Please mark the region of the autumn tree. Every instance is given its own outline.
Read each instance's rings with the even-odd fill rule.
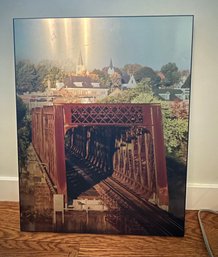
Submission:
[[[177,101],[179,100],[172,102],[170,106],[172,111],[172,116],[175,118],[188,119],[189,106],[187,102],[183,101]]]
[[[100,82],[100,79],[98,75],[94,73],[89,73],[89,75],[88,75],[91,79],[93,81]]]
[[[139,64],[126,64],[123,69],[128,75],[135,75],[143,66]]]
[[[110,76],[111,86],[113,88],[120,88],[121,84],[121,75],[119,73],[115,72]]]
[[[99,82],[106,82],[108,76],[103,71],[98,69],[95,69],[90,73],[96,75],[98,79]]]

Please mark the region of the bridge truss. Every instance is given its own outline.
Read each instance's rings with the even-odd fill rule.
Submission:
[[[36,108],[32,110],[32,142],[36,152],[42,162],[47,164],[47,170],[48,174],[56,188],[58,193],[64,195],[66,205],[69,197],[67,188],[65,139],[70,130],[74,135],[71,142],[75,150],[80,155],[89,160],[103,172],[109,170],[108,176],[112,174],[115,179],[144,199],[152,201],[155,204],[164,209],[168,209],[168,189],[162,119],[160,104],[57,104],[53,106],[48,106],[41,108]],[[114,141],[113,151],[104,141],[94,140],[95,136],[102,132],[102,127],[106,137],[110,136]],[[111,164],[107,157],[108,151],[112,151],[113,158]],[[99,191],[106,197],[103,186]]]

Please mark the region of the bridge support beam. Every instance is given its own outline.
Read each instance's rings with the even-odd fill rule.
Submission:
[[[151,111],[151,116],[153,120],[153,125],[150,129],[152,134],[153,145],[154,149],[154,163],[155,167],[156,189],[156,201],[158,205],[159,206],[163,209],[168,210],[169,201],[168,196],[168,188],[167,173],[166,166],[165,149],[164,140],[163,129],[162,116],[161,109],[159,108],[152,108]]]
[[[64,144],[65,146],[64,137],[64,125],[63,106],[61,105],[55,105],[54,108],[54,128],[55,134],[54,132],[55,142],[54,152],[56,164],[55,167],[55,174],[57,187],[57,191],[62,194],[65,195],[65,201],[67,201],[66,182],[66,172],[65,155]]]

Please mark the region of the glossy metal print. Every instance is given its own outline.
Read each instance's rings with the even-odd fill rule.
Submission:
[[[189,107],[191,72],[192,30],[193,16],[153,16],[151,17],[118,17],[15,19],[14,26],[17,116],[20,199],[20,222],[22,231],[47,231],[89,233],[183,236],[184,232],[184,220]]]

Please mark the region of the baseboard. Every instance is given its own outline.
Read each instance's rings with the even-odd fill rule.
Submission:
[[[0,176],[0,201],[19,201],[19,188],[18,177],[8,177]]]
[[[192,210],[207,209],[218,210],[218,184],[207,184],[189,183],[187,189],[187,194],[186,209]],[[0,201],[19,201],[18,178],[16,177],[6,177],[0,176]]]
[[[193,210],[205,209],[218,210],[218,184],[212,184],[192,183],[188,183],[187,189],[186,208],[186,209]]]

